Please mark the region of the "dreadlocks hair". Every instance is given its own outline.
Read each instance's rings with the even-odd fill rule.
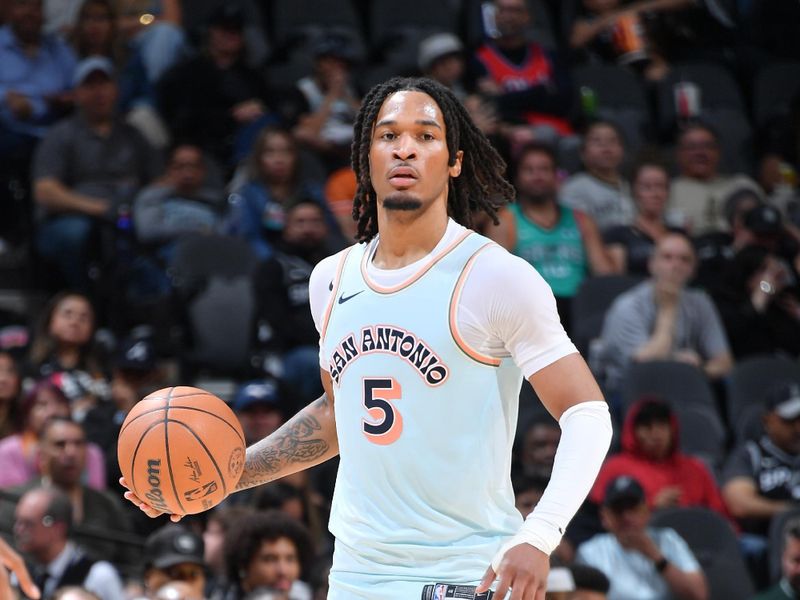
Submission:
[[[352,166],[356,176],[357,186],[353,207],[353,219],[357,221],[357,241],[364,242],[371,240],[377,233],[377,198],[370,178],[369,155],[374,124],[383,103],[393,93],[401,91],[416,91],[428,94],[438,105],[444,118],[450,167],[455,164],[457,151],[464,148],[461,176],[448,180],[448,213],[456,222],[471,228],[475,213],[484,212],[498,225],[497,210],[515,197],[515,188],[503,177],[507,165],[482,132],[475,126],[463,105],[449,89],[431,79],[396,77],[374,87],[366,94],[355,121],[352,148]]]

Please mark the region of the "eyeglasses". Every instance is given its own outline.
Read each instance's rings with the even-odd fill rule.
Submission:
[[[164,569],[165,573],[170,580],[187,581],[194,581],[204,576],[204,571],[202,567],[198,565],[186,564],[180,564]]]
[[[33,519],[26,519],[17,517],[15,520],[15,526],[22,528],[32,528],[41,525],[48,528],[52,526],[55,522],[52,516],[48,515],[44,515],[41,519],[37,520]]]

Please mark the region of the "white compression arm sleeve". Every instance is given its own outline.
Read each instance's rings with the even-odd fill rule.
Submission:
[[[602,401],[591,401],[577,404],[565,411],[559,421],[562,433],[555,457],[551,478],[539,502],[525,521],[519,532],[504,544],[492,560],[492,567],[496,573],[505,552],[510,548],[523,543],[529,543],[549,556],[560,542],[565,529],[585,499],[594,483],[609,447],[612,435],[611,419],[607,404]]]

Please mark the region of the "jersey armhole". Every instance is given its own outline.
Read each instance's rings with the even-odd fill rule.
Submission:
[[[488,242],[482,246],[472,255],[463,268],[457,280],[452,293],[449,308],[449,324],[451,335],[456,345],[466,356],[475,361],[486,366],[497,367],[501,364],[501,360],[496,358],[485,355],[472,348],[464,339],[461,335],[458,329],[457,316],[457,312],[460,301],[464,283],[478,256],[486,249],[496,245],[494,242]]]
[[[352,246],[344,251],[339,261],[335,275],[332,281],[332,288],[321,325],[320,338],[324,340],[332,311],[334,307],[344,268],[349,254],[353,247]]]

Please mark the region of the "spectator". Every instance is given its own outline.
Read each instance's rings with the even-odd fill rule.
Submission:
[[[759,536],[766,536],[771,518],[793,506],[800,498],[800,480],[796,477],[800,464],[800,388],[795,384],[777,384],[768,391],[763,419],[764,435],[758,440],[747,440],[734,449],[728,460],[722,475],[722,494],[731,515],[739,519],[744,531]],[[762,539],[762,548],[766,547],[766,539]]]
[[[684,599],[703,600],[708,597],[707,584],[701,568],[685,541],[673,529],[648,527],[650,514],[642,487],[634,478],[622,476],[611,481],[604,495],[604,504],[601,510],[601,518],[608,533],[598,535],[581,545],[578,549],[576,561],[601,570],[610,580],[609,600],[650,599],[660,599],[667,600],[674,597]]]
[[[610,481],[624,475],[634,478],[643,485],[648,506],[652,509],[699,506],[705,507],[727,516],[726,508],[713,476],[701,461],[680,451],[679,429],[676,416],[667,403],[658,397],[645,396],[632,405],[627,413],[622,434],[622,449],[620,453],[608,458],[602,467],[589,498],[598,504],[603,504],[603,495]]]
[[[298,106],[299,120],[293,132],[299,142],[307,146],[325,158],[330,171],[349,162],[355,117],[360,105],[360,100],[352,81],[352,68],[357,56],[350,40],[342,35],[328,34],[319,39],[312,51],[314,58],[313,74],[297,81],[294,103]]]
[[[229,578],[233,585],[225,600],[239,600],[252,591],[264,587],[289,594],[289,600],[311,600],[311,589],[299,578],[308,568],[313,553],[308,533],[304,526],[287,516],[277,512],[270,511],[257,514],[247,521],[239,523],[226,538],[225,551]]]
[[[757,192],[749,187],[733,190],[724,200],[724,214],[729,227],[728,231],[710,232],[693,238],[699,262],[696,275],[696,283],[713,294],[728,284],[725,277],[736,252],[743,247],[755,243],[757,239],[775,239],[780,231],[780,217],[776,210],[771,207],[762,212],[755,213],[754,209],[762,207],[763,203]],[[744,217],[752,211],[749,228]],[[749,230],[753,226],[759,233]]]
[[[230,226],[231,233],[242,237],[248,241],[260,260],[264,260],[271,255],[284,227],[287,209],[301,200],[312,200],[322,205],[324,201],[321,187],[316,183],[304,180],[301,175],[297,146],[289,131],[268,126],[259,135],[252,149],[246,168],[247,182],[234,195]]]
[[[26,394],[20,408],[21,431],[5,438],[0,443],[0,487],[5,489],[26,484],[35,479],[41,474],[40,441],[45,425],[52,418],[67,418],[70,414],[69,401],[60,388],[54,382],[51,377],[40,381]],[[87,445],[86,468],[83,474],[87,485],[97,490],[104,489],[106,483],[102,451],[93,444]]]
[[[70,48],[59,38],[43,32],[42,0],[11,0],[5,14],[6,22],[0,29],[0,64],[4,65],[0,73],[0,155],[4,160],[14,156],[29,157],[35,143],[43,137],[48,127],[72,105],[69,91],[72,86],[76,59]]]
[[[86,296],[70,292],[61,292],[53,297],[45,308],[36,329],[30,353],[30,370],[38,377],[52,376],[54,381],[69,398],[72,416],[81,422],[89,410],[108,395],[108,390],[105,370],[94,347],[95,321],[94,309]]]
[[[259,332],[268,331],[272,334],[268,339],[258,339],[259,344],[282,355],[283,366],[282,379],[305,401],[309,401],[322,393],[317,374],[319,369],[319,335],[314,324],[309,307],[308,282],[314,266],[323,258],[331,253],[324,211],[319,204],[309,201],[300,201],[287,210],[285,224],[281,238],[275,245],[275,253],[260,266],[255,276],[257,305],[256,319]]]
[[[540,500],[549,480],[549,473],[548,477],[519,475],[512,478],[512,484],[515,495],[515,506],[523,518],[527,517],[533,510]],[[574,547],[569,539],[564,538],[556,548],[551,556],[556,560],[564,564],[569,564],[574,560],[575,552]]]
[[[181,235],[191,232],[208,232],[216,230],[220,225],[222,211],[225,207],[224,189],[209,178],[208,159],[200,147],[191,143],[178,143],[171,149],[165,176],[159,181],[143,189],[136,197],[133,207],[134,220],[137,237],[141,243],[156,245],[162,249],[170,248]]]
[[[118,532],[122,533],[130,531],[129,522],[118,500],[103,492],[90,488],[82,483],[81,477],[86,467],[87,444],[84,431],[78,423],[62,417],[53,417],[43,427],[40,454],[41,470],[42,474],[41,478],[9,490],[10,493],[20,495],[37,486],[52,487],[66,494],[72,504],[72,520],[73,524],[109,532]],[[99,537],[86,539],[85,546],[97,556],[101,556],[116,560],[126,558],[126,550],[111,541]],[[6,524],[8,515],[4,511],[3,518]]]
[[[783,550],[781,556],[781,580],[770,588],[757,595],[753,600],[792,600],[800,596],[800,522],[792,520],[785,526],[783,534]]]
[[[669,209],[682,221],[681,225],[694,236],[716,231],[727,231],[729,226],[724,217],[724,200],[732,190],[744,187],[748,187],[760,193],[757,184],[748,177],[742,174],[724,175],[719,172],[720,151],[718,134],[709,126],[701,123],[694,123],[681,130],[677,140],[676,159],[679,175],[673,179],[670,192]]]
[[[97,352],[94,347],[94,337],[96,325],[95,313],[88,296],[71,292],[60,292],[51,298],[42,311],[33,338],[29,357],[31,369],[36,376],[43,377],[65,371],[69,372],[82,371],[88,373],[91,378],[102,378],[103,369]]]
[[[15,511],[13,530],[17,548],[29,556],[33,564],[33,577],[42,592],[42,598],[50,598],[56,590],[65,585],[79,585],[94,593],[102,600],[118,600],[123,597],[122,583],[115,569],[109,562],[92,558],[69,539],[72,523],[73,507],[68,497],[62,492],[52,488],[35,487],[27,491],[19,501]]]
[[[525,428],[521,441],[518,466],[521,473],[526,476],[549,480],[552,470],[557,447],[560,440],[561,432],[557,422],[546,412],[532,418]]]
[[[150,598],[163,586],[171,582],[179,581],[188,584],[196,598],[203,598],[206,581],[203,539],[192,531],[178,524],[167,524],[149,536],[145,542],[144,555],[144,572],[143,579],[145,591]]]
[[[236,148],[237,139],[252,135],[265,124],[274,120],[267,107],[268,92],[264,78],[259,72],[245,64],[244,16],[239,5],[222,2],[208,22],[208,32],[204,51],[177,64],[163,75],[157,86],[158,106],[174,137],[178,139],[194,139],[221,164],[230,167],[247,151]]]
[[[633,275],[647,276],[649,262],[656,244],[670,229],[665,213],[669,192],[669,175],[662,165],[651,162],[643,162],[636,167],[632,180],[632,191],[637,213],[632,224],[613,226],[604,233],[604,239],[616,271]]]
[[[17,363],[12,354],[6,351],[0,350],[0,440],[14,434],[21,391],[21,378]]]
[[[800,356],[800,300],[797,289],[796,277],[784,260],[762,247],[752,245],[740,249],[727,266],[726,283],[713,296],[723,321],[733,354],[738,359],[754,355],[784,353],[795,357]]]
[[[228,587],[224,549],[226,537],[236,523],[248,520],[252,515],[253,509],[247,506],[219,506],[209,513],[205,528],[203,532],[204,562],[208,570],[208,580],[206,586],[206,597],[216,599],[223,594]]]
[[[590,274],[604,274],[612,272],[612,265],[596,225],[591,218],[558,203],[557,165],[554,153],[547,145],[531,144],[521,151],[517,160],[516,173],[517,203],[511,205],[501,213],[501,226],[488,234],[508,249],[534,266],[553,290],[562,322],[569,332],[571,300],[584,278]]]
[[[120,66],[120,50],[118,46],[117,25],[117,15],[110,0],[87,0],[81,4],[74,27],[70,37],[76,53],[81,60],[91,56],[103,56],[110,59],[115,65]]]
[[[245,436],[246,445],[249,446],[261,440],[279,428],[283,423],[288,415],[285,399],[281,398],[281,393],[277,380],[269,379],[252,381],[242,385],[237,391],[233,403],[233,408],[242,426]]]
[[[603,572],[587,565],[574,564],[568,567],[572,575],[575,586],[575,591],[569,596],[569,600],[606,600],[610,587],[610,582]]]
[[[493,99],[503,122],[505,135],[517,146],[533,140],[555,142],[559,136],[570,136],[572,132],[568,117],[571,106],[571,86],[566,66],[562,64],[558,56],[535,42],[530,42],[525,38],[531,17],[526,0],[494,0],[496,26],[499,33],[498,37],[485,43],[476,51],[471,68],[477,91]]]
[[[647,30],[647,19],[657,12],[678,10],[692,4],[690,0],[646,0],[623,4],[618,0],[582,0],[583,14],[573,22],[569,43],[572,48],[585,50],[588,59],[628,65],[641,70],[646,78],[652,80],[661,79],[668,70],[669,66],[662,52],[650,37]]]
[[[450,33],[440,32],[428,36],[420,43],[418,51],[418,64],[420,72],[426,77],[433,79],[452,90],[461,101],[465,100],[467,96],[463,83],[466,65],[463,45],[458,37]]]
[[[530,477],[522,475],[513,478],[512,483],[515,495],[515,505],[523,518],[527,517],[538,503],[543,493],[548,482],[548,479],[537,477]]]
[[[601,230],[620,225],[630,225],[634,219],[634,208],[629,185],[620,172],[625,150],[622,133],[616,125],[608,121],[596,121],[586,129],[582,143],[581,156],[585,171],[569,177],[562,186],[560,192],[561,203],[592,218]]]
[[[606,315],[601,335],[607,392],[611,395],[617,394],[629,363],[657,360],[674,360],[688,363],[702,369],[713,380],[719,379],[729,372],[733,363],[721,319],[709,297],[702,291],[688,289],[687,285],[692,276],[696,261],[693,246],[684,233],[670,232],[658,242],[649,264],[651,276],[648,280],[621,294],[614,302]]]
[[[54,127],[37,150],[33,165],[34,195],[43,215],[37,230],[37,248],[43,257],[57,265],[68,284],[77,289],[88,285],[87,267],[89,242],[92,231],[102,223],[115,219],[119,207],[129,204],[138,190],[155,178],[161,168],[158,156],[137,131],[117,118],[115,107],[118,91],[112,63],[106,57],[90,57],[79,63],[74,79],[77,114]]]
[[[117,457],[117,441],[123,421],[135,404],[150,393],[166,386],[165,377],[157,362],[156,351],[150,338],[131,335],[120,342],[112,361],[112,375],[110,385],[110,401],[99,403],[89,411],[83,423],[88,439],[96,444],[104,453],[106,464],[106,478],[112,490],[117,490],[121,494],[124,490],[116,484],[121,474]],[[144,529],[154,521],[146,518],[136,529]],[[140,518],[141,512],[137,510],[133,513]]]

